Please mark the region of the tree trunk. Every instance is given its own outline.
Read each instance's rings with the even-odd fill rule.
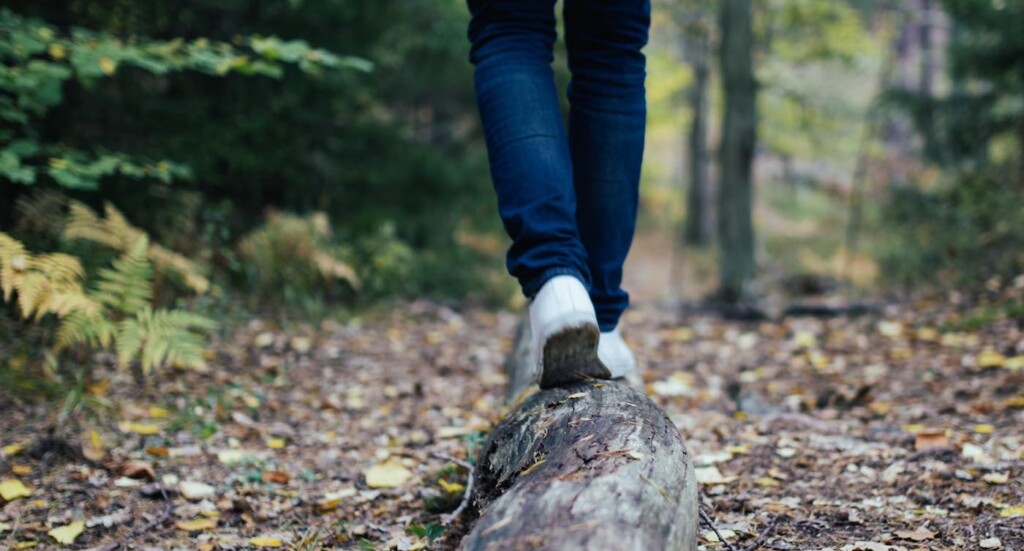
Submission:
[[[677,429],[660,409],[641,392],[617,381],[580,383],[533,394],[503,420],[491,434],[481,454],[473,477],[476,483],[472,502],[479,515],[459,547],[465,551],[538,550],[644,551],[657,550],[695,550],[698,520],[697,487],[691,462]]]
[[[689,41],[688,55],[690,56],[695,78],[691,91],[691,108],[693,112],[693,122],[690,130],[689,141],[690,183],[687,194],[687,223],[684,237],[687,244],[703,247],[709,245],[712,239],[712,226],[709,205],[708,156],[707,137],[709,62],[710,41],[707,29],[699,24],[695,34]]]
[[[721,285],[719,297],[727,303],[741,302],[746,296],[746,288],[755,275],[753,226],[752,221],[752,169],[754,148],[756,140],[756,86],[753,73],[752,52],[753,45],[751,0],[724,0],[721,13],[722,40],[720,58],[725,94],[725,114],[720,158],[721,166],[721,185],[718,199]]]

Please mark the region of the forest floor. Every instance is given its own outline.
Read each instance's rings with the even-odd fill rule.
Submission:
[[[518,316],[414,301],[359,321],[281,327],[255,320],[215,344],[207,372],[164,372],[140,386],[102,357],[84,389],[81,405],[73,408],[0,390],[0,549],[53,548],[62,539],[75,549],[242,549],[263,547],[385,549],[444,548],[445,513],[458,504],[468,478],[465,466],[503,412],[505,385],[502,366]],[[646,390],[678,426],[698,468],[704,505],[728,545],[702,525],[701,544],[707,549],[816,549],[855,550],[1024,549],[1024,323],[1024,278],[965,295],[954,292],[885,307],[873,315],[824,319],[794,317],[777,321],[738,322],[655,307],[630,310],[622,326],[645,369]]]

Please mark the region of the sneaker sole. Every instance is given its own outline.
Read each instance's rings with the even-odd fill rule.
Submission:
[[[598,358],[597,350],[600,334],[598,327],[589,323],[563,329],[547,339],[543,352],[543,370],[539,385],[541,389],[546,389],[594,379],[611,379],[611,373]]]

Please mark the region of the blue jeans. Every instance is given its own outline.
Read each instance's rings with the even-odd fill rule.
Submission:
[[[556,35],[555,0],[468,0],[472,18],[469,29],[477,99],[488,149],[491,172],[503,224],[513,242],[507,256],[507,269],[520,283],[526,296],[533,296],[548,279],[561,274],[578,277],[589,290],[602,332],[614,329],[630,298],[621,287],[623,266],[634,235],[646,121],[645,58],[641,51],[647,42],[650,19],[650,0],[565,0],[564,20],[570,72],[568,132],[564,124],[551,66]]]

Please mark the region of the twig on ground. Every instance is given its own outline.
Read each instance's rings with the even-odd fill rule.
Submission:
[[[773,518],[752,543],[744,547],[743,551],[754,551],[761,547],[765,543],[767,539],[774,531],[780,521],[785,515],[778,515]]]
[[[713,531],[720,542],[724,544],[729,551],[738,551],[729,541],[724,538],[711,518],[707,513],[702,503],[699,506],[699,513],[701,518],[708,527]]]
[[[442,515],[441,519],[444,526],[448,526],[454,522],[468,507],[471,499],[474,485],[475,469],[470,463],[439,452],[431,452],[431,455],[436,458],[454,463],[468,470],[469,475],[464,493],[461,501],[458,507],[450,514]]]

